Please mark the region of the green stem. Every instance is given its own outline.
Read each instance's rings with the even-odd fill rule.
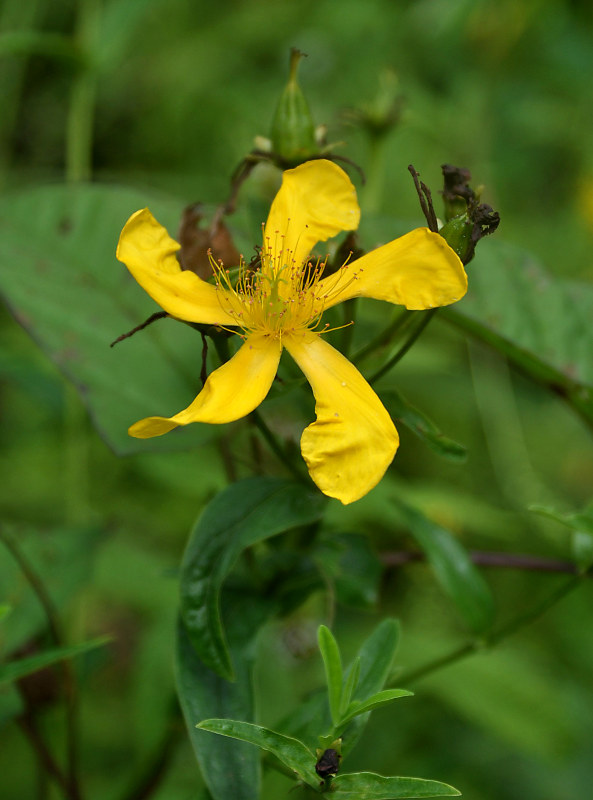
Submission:
[[[519,614],[505,625],[485,636],[476,638],[455,649],[451,652],[442,656],[406,673],[400,674],[396,680],[398,685],[410,684],[453,664],[471,655],[493,647],[509,637],[522,628],[538,619],[559,601],[569,594],[582,583],[588,572],[569,578],[561,584],[545,598],[523,613]]]
[[[405,310],[397,312],[391,323],[369,342],[357,351],[351,359],[354,363],[358,364],[376,350],[388,344],[396,333],[407,328],[411,324],[414,317],[414,312]]]
[[[4,183],[10,164],[12,138],[17,123],[28,60],[31,51],[27,50],[17,59],[12,58],[3,60],[0,75],[0,96],[2,100],[2,112],[0,116],[0,186]],[[34,25],[37,12],[38,0],[31,0],[25,4],[20,0],[5,0],[0,6],[0,23],[1,39],[4,47],[0,46],[0,57],[11,55],[10,46],[6,46],[6,38],[35,35],[30,29]]]
[[[96,73],[92,53],[92,43],[98,29],[100,10],[100,0],[79,0],[76,39],[85,57],[83,63],[75,75],[71,86],[66,136],[66,179],[73,183],[90,180],[92,173],[92,159],[93,131],[96,91]]]
[[[259,412],[256,410],[251,413],[249,418],[257,428],[272,451],[283,464],[296,480],[309,486],[309,482],[300,469],[294,465],[285,450],[280,444],[277,438],[267,425]]]
[[[437,311],[436,308],[423,312],[420,322],[392,357],[368,379],[368,383],[372,384],[381,378],[395,366],[403,357],[413,345],[425,329]]]
[[[386,145],[387,137],[383,135],[371,135],[370,142],[368,165],[366,172],[367,178],[366,184],[362,192],[361,203],[361,207],[366,214],[379,211],[381,209],[385,183]]]
[[[95,80],[88,70],[82,70],[74,80],[70,95],[70,104],[67,125],[66,158],[66,180],[73,183],[91,180],[92,170],[92,135],[94,112],[95,90]]]

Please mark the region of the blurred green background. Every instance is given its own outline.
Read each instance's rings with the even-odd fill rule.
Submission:
[[[317,123],[328,124],[328,140],[346,142],[337,152],[367,167],[372,143],[350,113],[376,98],[384,70],[392,70],[403,105],[401,121],[381,145],[369,189],[358,185],[364,210],[403,228],[422,222],[407,167],[412,162],[437,196],[442,162],[467,166],[503,220],[496,236],[529,251],[554,275],[591,282],[593,228],[593,6],[585,0],[454,0],[313,2],[134,0],[4,0],[0,6],[0,189],[5,199],[30,186],[63,181],[75,74],[70,52],[30,32],[52,32],[79,42],[92,61],[93,180],[187,203],[224,201],[231,173],[259,135],[267,135],[278,95],[286,80],[289,47],[305,51],[299,78]],[[77,661],[83,682],[83,754],[89,798],[124,798],[146,762],[162,754],[169,741],[173,755],[162,783],[152,796],[160,800],[183,800],[201,796],[193,756],[177,722],[169,723],[174,705],[171,648],[177,599],[175,576],[187,533],[201,507],[226,481],[223,459],[213,444],[185,452],[140,454],[117,459],[93,430],[78,396],[7,311],[1,313],[2,516],[18,532],[24,548],[45,571],[50,589],[63,605],[72,642],[109,632],[114,643]],[[566,556],[567,532],[524,511],[531,502],[575,510],[590,501],[593,478],[590,431],[563,402],[511,371],[502,358],[438,319],[393,376],[398,388],[470,452],[465,465],[442,460],[406,432],[390,478],[335,524],[362,526],[379,552],[403,549],[408,537],[382,516],[391,480],[472,548]],[[417,682],[415,698],[376,714],[347,767],[450,781],[474,800],[587,797],[593,778],[593,648],[588,625],[593,591],[588,584],[506,644]],[[402,619],[403,642],[398,661],[406,670],[463,642],[464,631],[423,564],[388,571],[381,582],[381,612],[338,607],[336,631],[347,656],[385,612]],[[322,680],[313,632],[326,613],[321,594],[290,618],[269,627],[261,639],[257,675],[261,721],[271,726]],[[11,697],[3,694],[0,763],[3,800],[46,796],[25,740],[10,718]],[[6,654],[40,629],[37,602],[3,551],[0,600],[12,602],[20,618],[0,636]],[[486,575],[498,602],[500,619],[563,578],[491,569]],[[241,194],[263,210],[274,179],[262,168]],[[49,687],[44,722],[60,744],[63,722]],[[265,796],[280,796],[290,787],[284,778],[269,776]],[[231,428],[225,446],[237,453],[247,442]],[[259,221],[252,216],[244,239],[256,242]],[[19,263],[1,263],[0,270],[19,270]],[[113,255],[104,270],[121,270]]]

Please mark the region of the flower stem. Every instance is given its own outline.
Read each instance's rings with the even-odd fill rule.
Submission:
[[[413,319],[413,312],[405,310],[398,311],[390,324],[369,342],[357,351],[353,356],[351,360],[356,364],[358,364],[376,350],[388,344],[395,334],[401,330],[405,330],[411,323]]]
[[[280,461],[284,464],[287,469],[296,480],[309,486],[309,482],[303,473],[291,460],[283,447],[279,443],[277,438],[268,426],[259,412],[256,410],[250,414],[249,418],[257,428],[272,451]]]
[[[392,357],[367,380],[371,384],[377,381],[393,368],[403,357],[413,345],[420,336],[438,310],[436,308],[423,312],[420,322]]]

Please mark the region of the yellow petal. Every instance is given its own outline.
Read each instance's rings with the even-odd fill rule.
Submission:
[[[244,417],[256,408],[266,396],[274,379],[280,358],[281,346],[278,340],[263,334],[255,334],[249,337],[233,357],[209,376],[202,390],[189,407],[170,418],[158,417],[151,417],[141,420],[130,427],[127,433],[137,438],[149,438],[166,433],[177,426],[194,422],[215,423],[227,423]]]
[[[284,173],[281,187],[272,204],[264,232],[264,250],[272,254],[275,269],[287,263],[303,263],[317,242],[325,241],[343,231],[355,230],[359,225],[360,215],[355,189],[347,174],[333,162],[324,159],[310,161]]]
[[[393,422],[377,396],[357,369],[342,355],[317,334],[308,331],[302,334],[292,334],[283,338],[283,344],[303,371],[312,387],[316,401],[316,421],[306,428],[301,439],[301,450],[312,478],[322,492],[347,504],[361,498],[379,482],[393,458],[398,446],[399,438]]]
[[[167,312],[178,319],[207,324],[236,325],[236,321],[221,307],[220,289],[202,280],[194,272],[182,270],[175,255],[181,246],[169,236],[165,228],[158,223],[148,209],[143,209],[132,215],[123,228],[117,248],[117,258],[124,263],[137,281],[154,300]]]
[[[341,271],[320,281],[318,288],[318,296],[327,295],[325,306],[327,308],[352,297],[364,296],[403,305],[412,310],[426,309],[450,304],[460,299],[467,292],[467,277],[460,259],[441,236],[424,228],[418,228],[403,236],[370,252],[348,265]]]

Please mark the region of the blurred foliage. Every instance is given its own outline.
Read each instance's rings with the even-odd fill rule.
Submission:
[[[473,296],[453,322],[438,317],[380,390],[398,392],[399,416],[431,432],[424,443],[400,423],[401,447],[388,479],[351,509],[331,505],[328,521],[342,538],[327,537],[314,554],[335,596],[337,635],[347,661],[385,613],[401,619],[403,635],[397,663],[407,673],[467,640],[464,623],[424,562],[386,570],[378,586],[376,554],[413,549],[413,541],[394,504],[394,490],[467,548],[573,558],[574,531],[554,521],[590,502],[593,479],[590,430],[563,401],[513,369],[501,354],[465,337],[471,321],[486,314],[495,334],[508,332],[581,381],[591,381],[590,331],[578,322],[591,291],[593,220],[593,6],[584,0],[450,0],[312,2],[132,0],[4,0],[0,7],[0,202],[11,224],[0,230],[4,259],[0,265],[49,331],[57,319],[62,334],[83,335],[96,348],[93,363],[81,363],[80,381],[103,370],[106,392],[119,390],[109,425],[124,446],[125,426],[176,391],[151,360],[157,348],[179,346],[179,362],[198,379],[199,337],[194,357],[190,332],[170,322],[112,350],[116,372],[102,369],[111,340],[145,318],[153,307],[138,291],[116,310],[102,292],[96,320],[83,319],[80,302],[86,270],[114,285],[122,274],[114,256],[98,259],[93,233],[114,239],[132,206],[159,203],[173,234],[177,210],[196,200],[212,205],[228,198],[230,172],[252,148],[255,134],[268,136],[292,45],[307,53],[298,75],[316,124],[328,124],[327,141],[347,143],[335,151],[363,165],[369,180],[358,187],[364,214],[361,236],[371,246],[387,228],[395,235],[421,220],[407,165],[413,162],[436,195],[442,162],[467,165],[503,219],[493,250],[488,240],[471,269],[500,270],[498,295]],[[171,800],[201,797],[194,758],[175,704],[171,664],[178,600],[176,579],[186,538],[199,510],[227,483],[230,457],[238,455],[235,479],[251,474],[252,434],[229,426],[221,442],[176,452],[140,452],[119,460],[92,429],[76,393],[6,311],[1,312],[2,508],[31,563],[48,575],[49,592],[63,615],[70,645],[108,634],[114,641],[73,661],[82,686],[84,782],[90,797],[126,799],[164,752],[171,760],[153,798]],[[593,588],[587,584],[514,639],[411,685],[415,702],[376,712],[347,767],[441,778],[477,800],[586,797],[592,781],[593,644],[587,634]],[[255,657],[258,721],[272,727],[299,709],[303,697],[324,681],[314,637],[318,621],[326,620],[333,595],[316,590],[300,608],[263,629]],[[114,197],[109,222],[101,217],[76,240],[77,262],[38,234],[60,213],[61,182],[69,162],[66,133],[75,124],[73,94],[80,59],[91,58],[84,95],[93,105],[93,186],[81,187],[80,210],[99,192]],[[22,657],[46,645],[38,601],[4,549],[0,556],[0,603],[12,609],[0,621],[1,656]],[[36,773],[33,756],[13,718],[22,710],[17,692],[0,689],[2,798],[58,797]],[[490,570],[485,575],[502,621],[531,598],[542,598],[562,577],[524,571]],[[242,211],[228,222],[249,255],[279,176],[263,165],[241,189]],[[54,275],[76,271],[71,296],[41,296],[20,265],[44,255]],[[41,725],[60,745],[64,720],[45,670],[36,682],[44,698]],[[267,417],[286,431],[297,431],[309,409],[296,398],[287,412],[271,397]],[[383,108],[386,86],[400,104],[389,132],[363,123]],[[518,285],[538,283],[540,304],[531,295],[527,326],[516,312]],[[286,778],[271,771],[264,776],[265,797],[289,788]],[[143,411],[132,406],[137,376],[151,380]],[[552,279],[571,278],[570,291],[550,294],[540,262]],[[363,556],[368,564],[368,586],[347,579]],[[508,249],[526,255],[527,271],[514,277]],[[373,320],[362,312],[354,345],[360,348]],[[438,458],[440,433],[446,443],[468,458]],[[363,555],[352,531],[367,532],[372,550]],[[566,363],[566,342],[581,345],[578,363]],[[526,512],[531,503],[558,510],[547,518]]]

